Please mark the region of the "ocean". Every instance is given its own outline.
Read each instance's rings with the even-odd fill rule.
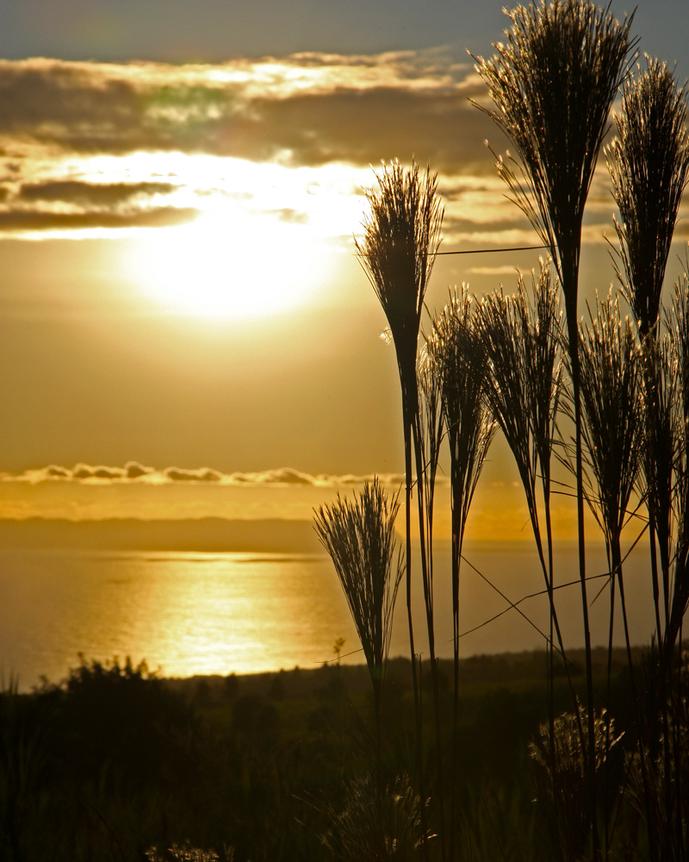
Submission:
[[[343,662],[363,662],[363,656],[337,579],[328,557],[312,554],[84,552],[64,551],[1,551],[0,556],[0,676],[5,684],[14,676],[25,691],[45,677],[54,683],[62,680],[83,654],[86,658],[147,660],[149,668],[168,676],[243,673],[316,666],[334,658],[334,640],[344,637]],[[520,606],[528,621],[512,609],[482,626],[509,605],[483,578],[487,578],[513,602],[543,589],[543,580],[530,543],[482,543],[468,546],[462,568],[460,623],[463,655],[542,648],[548,607],[544,596],[528,598]],[[559,546],[556,558],[558,583],[576,582],[559,590],[557,603],[566,644],[574,648],[582,645],[581,610],[575,545]],[[637,549],[624,566],[632,639],[638,643],[648,642],[652,631],[650,583],[645,552]],[[448,545],[442,542],[435,553],[436,644],[439,655],[450,656],[452,649]],[[404,584],[400,589],[390,655],[408,655]],[[593,641],[601,645],[607,640],[608,595],[606,590],[591,606]],[[427,655],[418,565],[415,574],[414,601],[417,650]],[[602,547],[588,554],[588,575],[604,574],[606,567]],[[600,577],[589,584],[590,602],[607,581]],[[615,642],[622,644],[622,630],[618,622]]]

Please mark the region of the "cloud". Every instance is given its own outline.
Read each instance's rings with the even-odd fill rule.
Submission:
[[[185,482],[201,483],[214,482],[220,482],[224,476],[220,472],[208,468],[190,469],[185,469],[170,467],[162,471],[162,475],[172,483]]]
[[[357,486],[373,479],[375,474],[313,474],[286,467],[253,472],[238,472],[226,473],[209,467],[187,468],[172,466],[160,469],[133,460],[121,466],[92,465],[79,463],[70,468],[54,464],[17,473],[0,473],[0,481],[4,483],[26,483],[35,485],[49,482],[72,483],[92,485],[131,484],[145,485],[208,484],[236,487],[318,487],[327,488]],[[405,477],[397,473],[377,474],[381,484],[394,488],[401,487]]]
[[[277,210],[269,210],[265,211],[265,216],[273,216],[282,221],[293,224],[303,224],[307,222],[308,218],[306,214],[292,208],[285,207]]]
[[[121,477],[121,471],[116,468],[100,467],[94,467],[87,465],[78,465],[74,469],[73,474],[73,478],[77,480],[95,479],[108,480],[116,479]]]
[[[57,212],[50,210],[11,209],[0,212],[0,231],[16,232],[25,232],[55,230],[72,230],[102,228],[116,229],[120,228],[173,226],[190,222],[198,216],[198,210],[191,208],[165,207],[138,210],[114,211]]]
[[[111,64],[40,59],[0,61],[0,136],[6,148],[27,141],[67,153],[84,154],[171,150],[264,160],[280,159],[294,165],[318,165],[333,161],[365,165],[396,156],[428,160],[445,172],[493,171],[492,160],[487,158],[481,141],[499,136],[488,118],[469,104],[468,96],[481,96],[484,87],[469,68],[438,52],[400,52],[366,56],[303,54],[251,61],[241,60],[213,66],[182,66],[148,63]]]
[[[290,468],[279,468],[255,473],[233,473],[228,477],[232,483],[244,485],[315,485],[322,484],[318,477]],[[325,477],[320,477],[320,479],[327,481]]]
[[[486,159],[482,141],[490,131],[488,119],[467,102],[466,94],[455,89],[435,88],[419,90],[388,86],[359,90],[342,86],[325,93],[296,94],[284,99],[257,99],[252,103],[253,118],[236,130],[235,144],[243,149],[242,155],[269,158],[277,152],[288,152],[292,163],[300,165],[318,165],[341,160],[362,166],[398,157],[407,160],[413,156],[422,163],[428,162],[445,173],[494,173],[492,160]]]
[[[63,202],[82,207],[114,207],[130,202],[132,198],[172,193],[177,187],[169,183],[148,182],[136,183],[101,183],[97,184],[67,180],[29,183],[22,185],[16,197],[17,201]]]
[[[66,468],[54,465],[50,465],[42,470],[46,479],[70,479],[72,475],[71,471]]]
[[[136,461],[131,461],[126,463],[123,469],[123,474],[126,479],[131,480],[135,480],[154,472],[153,468],[147,467]]]
[[[280,57],[240,58],[217,64],[116,63],[76,62],[51,59],[0,60],[0,232],[11,233],[159,227],[187,222],[201,212],[248,212],[295,225],[310,223],[326,230],[330,238],[349,238],[358,225],[360,202],[352,203],[371,177],[368,167],[394,157],[430,164],[441,173],[440,185],[446,206],[445,249],[539,245],[534,231],[517,208],[508,202],[484,139],[498,152],[506,148],[505,138],[485,113],[476,109],[469,100],[485,101],[485,87],[468,63],[461,63],[441,49],[361,55],[303,53]],[[595,178],[584,233],[585,242],[602,243],[601,225],[610,225],[609,181],[602,162]],[[679,225],[678,236],[686,236],[687,225]],[[252,183],[236,182],[240,173]]]

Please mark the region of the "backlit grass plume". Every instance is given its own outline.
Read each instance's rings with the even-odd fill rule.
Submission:
[[[675,400],[677,411],[675,423],[676,433],[675,480],[673,485],[674,497],[675,538],[673,557],[674,571],[668,629],[665,634],[666,653],[670,655],[680,645],[683,621],[689,605],[689,271],[685,270],[675,285],[671,315],[674,331],[673,342],[676,354],[673,366],[676,370],[678,395]]]
[[[610,7],[600,8],[588,0],[542,0],[507,12],[511,24],[504,43],[496,43],[494,56],[488,60],[477,58],[477,71],[486,84],[494,107],[485,109],[516,147],[516,158],[498,159],[498,171],[509,188],[511,199],[520,207],[550,250],[564,294],[574,404],[579,572],[586,661],[587,692],[589,823],[592,831],[594,855],[599,851],[593,747],[594,732],[593,673],[586,578],[583,475],[582,470],[577,306],[582,227],[585,205],[607,125],[610,108],[629,67],[631,17],[619,23],[610,12]]]
[[[577,703],[575,712],[568,712],[556,717],[554,734],[556,754],[554,760],[550,755],[550,728],[542,723],[534,740],[529,746],[529,754],[535,766],[538,791],[537,801],[547,814],[547,822],[554,835],[553,859],[570,860],[588,859],[588,834],[586,818],[585,780],[588,758],[578,729],[586,719],[584,707]],[[602,778],[614,768],[616,759],[623,757],[620,744],[625,734],[617,731],[614,719],[605,710],[597,711],[594,717],[594,770]]]
[[[552,251],[554,263],[564,290],[568,317],[576,314],[577,281],[583,212],[614,97],[628,69],[631,17],[620,23],[608,11],[587,0],[556,0],[519,6],[507,13],[511,24],[504,43],[497,43],[492,59],[477,58],[477,71],[486,83],[494,107],[486,111],[517,147],[518,159],[501,160],[499,167],[515,201]]]
[[[449,302],[434,320],[427,346],[441,380],[442,406],[451,459],[451,485],[455,506],[454,518],[456,524],[465,525],[478,480],[495,428],[485,397],[484,382],[486,357],[476,324],[476,302],[465,285],[460,289],[451,292]]]
[[[428,844],[432,843],[435,836],[425,827],[426,817],[424,810],[428,803],[418,796],[407,776],[401,775],[383,790],[381,804],[373,804],[374,795],[368,777],[356,779],[345,784],[343,796],[336,805],[328,804],[322,809],[328,824],[328,829],[321,839],[328,858],[341,862],[410,862],[424,858]]]
[[[382,687],[391,634],[396,597],[403,571],[395,533],[395,519],[399,509],[397,495],[388,497],[376,478],[351,500],[341,498],[339,494],[335,503],[319,507],[314,513],[314,527],[319,539],[331,557],[346,598],[365,656],[371,681],[373,695],[378,803],[382,797]]]
[[[399,506],[397,496],[389,497],[375,478],[372,483],[365,484],[361,493],[350,500],[338,496],[335,503],[319,507],[314,514],[314,526],[319,539],[330,555],[342,587],[363,648],[374,691],[379,693],[390,640],[394,607],[402,570],[394,526]]]
[[[452,618],[453,622],[453,744],[451,816],[450,841],[455,842],[457,817],[457,760],[459,705],[459,590],[463,541],[470,509],[476,487],[495,429],[495,424],[489,412],[484,393],[485,355],[476,329],[475,316],[475,302],[464,285],[461,290],[452,292],[448,303],[434,321],[427,345],[433,371],[439,377],[442,411],[450,453]],[[450,858],[454,858],[454,844],[450,847]]]
[[[641,486],[649,517],[649,541],[651,552],[651,572],[656,618],[656,633],[658,642],[662,644],[669,619],[673,524],[673,492],[678,441],[677,436],[677,409],[680,380],[677,375],[675,346],[669,332],[650,334],[643,341],[643,390],[645,417],[644,454]]]
[[[678,86],[670,69],[661,61],[646,56],[645,68],[636,79],[625,85],[621,112],[616,118],[616,137],[606,149],[606,158],[613,186],[613,195],[620,212],[620,220],[614,222],[620,245],[617,255],[618,276],[644,336],[654,327],[658,318],[663,281],[682,194],[689,177],[689,115],[685,87]]]
[[[494,417],[503,432],[514,457],[525,492],[542,565],[546,569],[538,515],[536,489],[539,475],[543,484],[544,495],[549,501],[552,447],[561,388],[560,338],[561,326],[559,303],[548,265],[542,264],[538,277],[532,280],[530,300],[523,278],[519,276],[518,291],[512,295],[495,293],[485,296],[480,305],[477,316],[477,329],[485,355],[487,372],[485,378],[486,396]]]
[[[330,555],[345,595],[366,659],[373,692],[377,786],[377,806],[382,805],[383,788],[382,765],[382,687],[391,634],[396,596],[403,573],[401,556],[397,549],[395,522],[399,507],[397,496],[388,497],[376,477],[350,500],[338,496],[334,504],[319,507],[314,514],[314,527],[319,539]]]
[[[452,561],[453,610],[455,645],[457,650],[459,629],[458,624],[459,565],[465,528],[478,479],[495,429],[495,424],[489,411],[484,392],[485,354],[476,326],[475,301],[464,285],[461,290],[452,292],[448,303],[434,321],[427,347],[441,380],[442,407],[450,453],[450,474],[453,548]]]
[[[437,176],[427,168],[423,171],[414,163],[407,169],[397,161],[392,161],[376,175],[377,187],[366,193],[371,212],[364,224],[364,237],[354,240],[361,263],[384,311],[396,350],[401,376],[411,373],[416,361],[418,337],[424,299],[440,239],[443,211],[437,191]]]
[[[628,318],[622,319],[617,299],[610,294],[589,313],[589,320],[580,324],[582,398],[585,418],[584,430],[585,458],[592,482],[588,497],[592,510],[609,546],[618,545],[628,515],[628,506],[636,483],[642,451],[643,432],[642,375],[642,356],[632,323]]]
[[[503,432],[515,460],[524,491],[535,542],[549,600],[549,714],[551,727],[554,731],[553,675],[555,638],[560,653],[564,659],[564,646],[554,600],[554,573],[551,507],[551,466],[553,442],[561,388],[561,363],[560,359],[561,319],[558,297],[549,265],[542,263],[537,277],[532,276],[530,300],[523,278],[519,277],[517,294],[506,296],[501,292],[488,295],[482,300],[477,317],[477,328],[486,359],[485,387],[487,400],[493,416]],[[537,489],[540,483],[545,519],[545,541],[540,520]]]
[[[443,216],[443,209],[437,189],[437,176],[427,167],[424,172],[414,162],[408,169],[395,161],[384,166],[376,176],[378,186],[367,193],[370,212],[363,225],[364,233],[355,243],[361,264],[383,308],[395,348],[401,388],[405,470],[405,586],[411,667],[416,719],[417,775],[422,796],[422,716],[412,610],[412,587],[411,501],[414,484],[413,463],[416,468],[416,487],[422,580],[425,586],[429,581],[424,494],[425,460],[417,375],[418,336],[426,291],[439,243]],[[432,662],[433,679],[438,671]]]
[[[584,417],[583,432],[588,491],[587,498],[590,508],[604,535],[609,570],[611,575],[608,651],[608,676],[612,654],[616,588],[619,589],[626,646],[631,674],[633,666],[624,584],[621,545],[622,532],[630,516],[629,507],[642,461],[644,436],[643,373],[642,355],[633,325],[628,318],[622,319],[617,299],[610,294],[589,315],[589,321],[580,325],[581,361],[581,387]]]

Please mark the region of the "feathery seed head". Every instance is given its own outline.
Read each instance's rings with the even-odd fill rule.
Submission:
[[[561,386],[560,340],[561,318],[557,290],[553,282],[549,265],[542,262],[537,276],[533,274],[530,292],[520,274],[517,293],[507,297],[501,292],[488,295],[482,301],[477,318],[477,328],[486,356],[486,394],[494,417],[500,426],[514,455],[527,496],[531,495],[539,463],[542,477],[550,476],[550,459]]]
[[[387,164],[376,174],[377,186],[366,193],[371,212],[363,226],[363,236],[354,240],[361,263],[385,313],[400,360],[406,365],[415,361],[417,341],[424,298],[440,240],[443,210],[437,188],[437,175],[427,168],[423,172],[415,162],[407,169],[396,160]]]
[[[395,601],[402,574],[402,567],[394,526],[399,506],[397,495],[388,496],[376,478],[351,500],[338,496],[335,503],[319,507],[314,514],[314,527],[319,539],[330,555],[347,600],[354,623],[361,641],[374,689],[380,684],[389,646]]]
[[[617,136],[604,152],[612,181],[614,198],[620,213],[620,220],[614,220],[620,247],[615,256],[617,274],[628,301],[638,321],[642,337],[654,328],[658,318],[661,292],[671,243],[683,191],[689,179],[689,115],[686,86],[679,87],[666,63],[646,56],[644,70],[624,87],[621,113],[616,118]]]
[[[479,476],[496,428],[485,399],[485,354],[476,325],[476,303],[465,284],[461,289],[452,291],[448,303],[434,321],[428,344],[429,354],[434,357],[441,380],[442,408],[450,451],[453,508],[461,511],[461,523],[465,523]]]
[[[611,293],[602,301],[597,300],[595,312],[589,311],[589,322],[580,324],[581,386],[584,421],[582,432],[585,446],[585,457],[595,483],[595,489],[588,496],[588,501],[608,541],[618,540],[625,522],[628,504],[636,482],[642,456],[644,431],[642,394],[643,388],[642,355],[631,320],[621,317],[618,300]]]
[[[476,70],[486,83],[494,108],[486,110],[517,148],[518,159],[504,159],[498,167],[515,203],[522,209],[550,249],[565,295],[568,319],[576,320],[576,279],[583,212],[613,99],[628,69],[628,56],[633,45],[630,36],[631,17],[619,22],[610,14],[609,7],[602,9],[588,0],[543,0],[505,12],[511,23],[506,42],[496,44],[492,59],[476,58]]]

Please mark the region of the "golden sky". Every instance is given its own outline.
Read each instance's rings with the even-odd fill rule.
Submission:
[[[485,97],[465,49],[487,51],[500,5],[476,14],[467,37],[446,30],[453,11],[442,1],[436,23],[418,24],[414,4],[402,3],[393,29],[357,27],[356,14],[377,16],[354,3],[338,37],[305,21],[298,34],[275,25],[263,33],[249,15],[244,50],[229,38],[227,53],[219,52],[211,14],[189,29],[188,48],[163,24],[157,46],[145,10],[141,32],[126,33],[122,9],[133,4],[64,3],[80,23],[71,33],[30,22],[31,1],[9,15],[0,68],[0,252],[2,263],[0,362],[3,378],[3,447],[0,462],[0,516],[103,517],[274,516],[308,517],[312,507],[363,476],[382,472],[394,486],[402,464],[395,354],[380,336],[385,322],[352,250],[365,213],[364,189],[373,182],[372,166],[392,157],[430,162],[438,172],[446,211],[442,248],[467,250],[536,243],[536,238],[514,206],[505,200],[485,138],[499,151],[505,144],[487,118],[468,101]],[[537,266],[539,251],[440,258],[434,273],[428,305],[441,306],[449,286],[467,280],[477,293],[516,283],[516,270]],[[477,502],[475,535],[522,534],[523,512],[504,444],[495,444]],[[582,298],[607,289],[613,277],[603,236],[611,236],[613,205],[602,165],[589,200],[582,277]],[[671,280],[689,236],[686,202],[678,228]],[[654,50],[676,50],[678,36],[670,31],[652,36]],[[180,36],[188,9],[176,1],[169,6]],[[638,22],[651,10],[642,2]]]

